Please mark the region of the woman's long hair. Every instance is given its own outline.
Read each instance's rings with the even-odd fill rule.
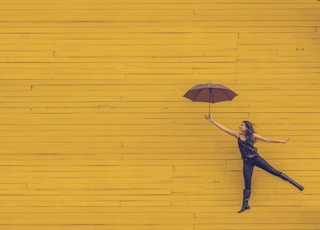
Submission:
[[[246,134],[246,139],[250,140],[250,141],[254,142],[256,141],[253,136],[253,135],[255,132],[253,125],[254,126],[250,121],[243,121],[243,122],[245,125],[247,129],[245,136]]]

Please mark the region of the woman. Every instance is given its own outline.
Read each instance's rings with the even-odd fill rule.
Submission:
[[[248,202],[250,197],[251,191],[251,182],[254,165],[274,175],[279,177],[284,180],[292,184],[302,191],[305,188],[299,184],[280,171],[274,168],[267,162],[258,154],[257,148],[254,147],[254,143],[258,140],[271,143],[281,143],[285,144],[289,141],[289,137],[288,139],[282,141],[263,137],[255,133],[252,123],[248,121],[243,121],[240,125],[239,132],[233,131],[220,124],[212,118],[209,113],[209,117],[205,116],[206,119],[213,124],[218,128],[230,135],[237,138],[240,151],[243,162],[243,173],[245,185],[245,188],[243,192],[243,203],[242,207],[238,213],[244,212],[245,210],[250,209]]]

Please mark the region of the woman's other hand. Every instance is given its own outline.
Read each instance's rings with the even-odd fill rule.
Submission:
[[[290,141],[290,138],[288,138],[281,143],[285,144]]]

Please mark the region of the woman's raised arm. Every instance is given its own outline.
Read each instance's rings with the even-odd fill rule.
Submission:
[[[221,130],[234,137],[237,138],[239,137],[239,134],[236,132],[232,130],[231,130],[224,126],[219,123],[213,119],[210,115],[209,113],[209,116],[205,115],[205,117],[209,122],[213,124],[218,128]]]

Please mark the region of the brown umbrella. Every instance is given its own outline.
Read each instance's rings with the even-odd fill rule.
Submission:
[[[208,83],[206,84],[200,84],[193,87],[185,93],[184,97],[185,97],[195,102],[208,102],[209,104],[209,116],[210,114],[210,103],[215,103],[223,101],[231,101],[237,94],[225,86],[221,84],[214,84]]]

